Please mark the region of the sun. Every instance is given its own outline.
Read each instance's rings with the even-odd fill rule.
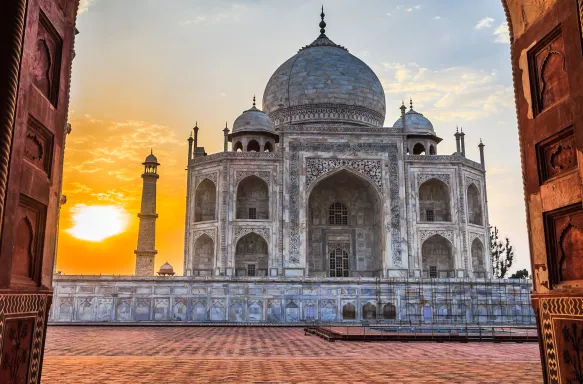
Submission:
[[[76,238],[88,241],[98,242],[115,235],[124,232],[128,225],[129,221],[129,215],[123,207],[112,205],[94,205],[90,206],[83,204],[78,204],[71,208],[72,218],[74,224],[72,228],[64,230]]]

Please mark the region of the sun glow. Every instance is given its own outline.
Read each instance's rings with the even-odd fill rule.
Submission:
[[[124,232],[128,225],[129,221],[129,215],[125,209],[120,206],[108,205],[99,205],[89,206],[82,204],[78,204],[71,208],[72,218],[74,224],[72,228],[65,230],[76,238],[88,241],[98,242],[115,235]]]

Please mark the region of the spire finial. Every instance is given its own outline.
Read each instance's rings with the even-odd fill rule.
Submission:
[[[227,120],[225,123],[225,128],[227,128],[228,127]]]
[[[254,94],[253,99],[253,107],[257,106],[256,105],[256,98]]]
[[[195,125],[194,129],[195,128],[198,128],[198,124],[196,120]]]
[[[411,97],[410,100],[410,109],[413,110],[413,102]]]
[[[459,128],[460,127],[456,126],[456,133],[459,133]]]
[[[323,6],[322,4],[321,18],[321,22],[319,23],[320,29],[320,37],[326,37],[325,32],[326,23],[325,23],[324,19],[325,15],[323,10]]]
[[[153,155],[153,149],[151,147],[151,155]]]

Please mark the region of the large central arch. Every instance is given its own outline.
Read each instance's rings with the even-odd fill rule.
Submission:
[[[382,268],[382,251],[383,247],[382,230],[383,208],[377,191],[370,181],[350,171],[343,169],[322,178],[314,185],[309,193],[307,208],[307,266],[309,276],[347,277],[354,276],[364,276],[371,277],[380,275]]]

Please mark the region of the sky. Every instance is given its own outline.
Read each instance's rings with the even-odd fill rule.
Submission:
[[[69,120],[73,127],[66,144],[63,192],[68,201],[61,209],[57,270],[67,274],[134,274],[143,159],[153,150],[160,163],[157,200],[156,271],[166,260],[182,274],[186,188],[187,138],[196,121],[200,129],[199,142],[209,154],[222,151],[225,121],[230,128],[235,118],[251,106],[253,95],[257,95],[259,108],[266,83],[276,68],[319,35],[320,8],[323,2],[326,18],[326,35],[371,66],[383,84],[387,103],[386,126],[392,126],[399,116],[401,100],[413,99],[415,109],[430,119],[442,141],[437,153],[450,154],[456,151],[454,135],[457,125],[466,133],[466,156],[479,162],[478,144],[481,137],[485,145],[490,223],[499,228],[502,237],[509,237],[516,251],[513,270],[529,268],[529,253],[507,27],[501,1],[431,0],[407,2],[388,0],[254,0],[246,1],[206,0],[81,0],[73,66]]]

